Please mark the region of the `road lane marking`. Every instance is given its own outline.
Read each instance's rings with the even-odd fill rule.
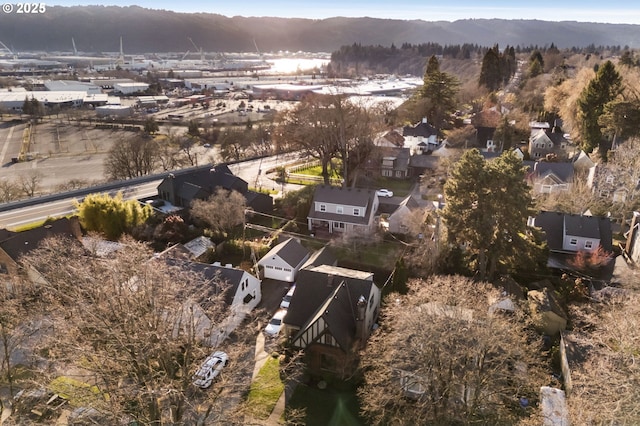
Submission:
[[[9,142],[12,137],[12,136],[15,126],[11,126],[9,130],[9,133],[3,146],[2,151],[0,154],[0,165],[4,165],[4,158],[6,154],[9,144]]]

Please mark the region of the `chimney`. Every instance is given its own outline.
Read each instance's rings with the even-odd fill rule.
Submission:
[[[366,315],[367,301],[365,297],[361,295],[358,300],[356,307],[356,339],[359,340],[361,345],[363,345],[367,338]]]
[[[427,117],[423,117],[422,122],[423,124],[427,124],[428,123],[427,121]]]
[[[332,287],[333,285],[335,276],[331,274],[328,274],[327,277],[327,285],[328,287]]]

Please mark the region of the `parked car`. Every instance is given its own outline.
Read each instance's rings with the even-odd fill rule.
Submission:
[[[267,335],[272,336],[277,336],[282,328],[283,320],[288,310],[284,309],[279,309],[274,315],[264,330]]]
[[[387,189],[380,189],[376,191],[376,194],[380,197],[393,197],[393,192]]]
[[[280,308],[287,309],[289,308],[290,302],[295,290],[295,284],[293,284],[283,298],[280,304]]]
[[[214,379],[219,375],[221,371],[228,363],[228,355],[224,352],[220,351],[216,351],[205,359],[203,363],[194,375],[193,380],[194,385],[203,389],[210,387]]]

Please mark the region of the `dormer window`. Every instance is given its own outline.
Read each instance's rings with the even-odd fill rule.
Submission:
[[[613,184],[614,180],[614,176],[612,175],[607,175],[606,178],[606,183],[609,184]]]
[[[589,241],[585,241],[584,246],[585,249],[592,249],[593,247],[593,242],[588,240]]]
[[[326,205],[324,204],[320,204],[319,207],[319,211],[324,212],[326,212]]]
[[[337,206],[336,207],[336,213],[339,214],[343,214],[343,206],[339,205]]]
[[[358,208],[354,208],[353,211],[354,216],[359,216],[360,214],[360,209]]]
[[[577,245],[578,240],[575,238],[571,238],[569,242],[570,245],[575,246]]]

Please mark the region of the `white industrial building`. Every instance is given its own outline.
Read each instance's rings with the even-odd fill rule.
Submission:
[[[82,91],[88,94],[102,94],[102,88],[92,83],[72,80],[49,80],[44,82],[44,87],[49,91]]]
[[[8,91],[4,92],[0,92],[0,108],[11,111],[17,112],[21,111],[26,98],[27,100],[35,99],[43,105],[47,107],[58,106],[78,107],[82,105],[84,98],[88,95],[84,92],[74,91],[69,92],[67,91]]]
[[[117,83],[113,85],[114,91],[121,93],[124,95],[128,95],[132,94],[145,92],[149,88],[149,84],[140,82],[129,82],[125,83]]]
[[[108,116],[123,117],[128,117],[132,115],[132,109],[130,106],[118,105],[102,105],[104,106],[99,106],[95,108],[96,115],[102,117]]]

